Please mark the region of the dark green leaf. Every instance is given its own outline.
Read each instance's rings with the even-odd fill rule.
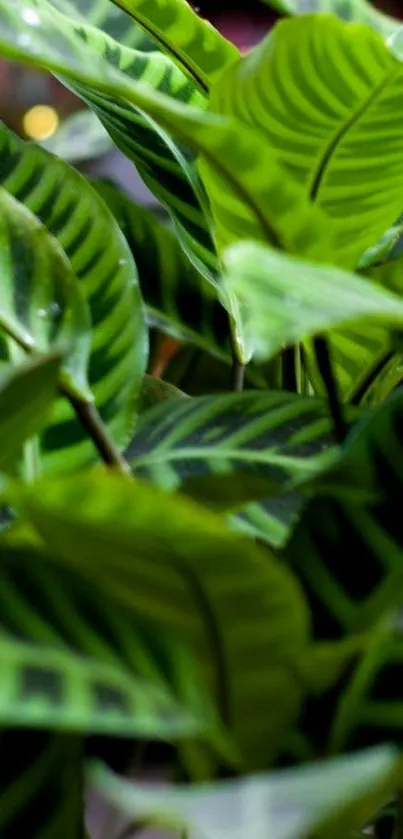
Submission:
[[[101,602],[95,586],[36,551],[7,549],[3,546],[1,552],[0,575],[0,653],[2,665],[0,692],[0,726],[19,728],[35,728],[139,738],[162,737],[171,741],[180,736],[188,736],[205,731],[215,719],[198,682],[197,670],[175,638],[168,637],[156,642],[132,613],[104,591]]]
[[[158,824],[170,826],[185,826],[192,835],[199,835],[209,839],[256,839],[302,839],[315,836],[324,839],[349,835],[350,829],[362,827],[393,790],[401,773],[401,763],[397,751],[387,747],[383,747],[316,764],[269,775],[218,783],[211,785],[151,789],[143,785],[120,779],[102,766],[92,768],[90,778],[103,795],[129,817],[149,816]]]
[[[6,470],[13,466],[20,453],[24,442],[42,430],[47,420],[57,393],[61,360],[60,356],[54,355],[33,360],[21,365],[2,371],[0,375],[0,470]]]
[[[0,124],[0,182],[7,191],[25,204],[57,239],[67,257],[76,276],[77,295],[80,291],[88,302],[92,325],[92,342],[89,369],[89,380],[98,410],[116,444],[124,447],[133,428],[140,384],[146,363],[147,341],[145,319],[138,285],[136,269],[131,253],[115,221],[104,203],[84,179],[75,170],[37,146],[22,142],[4,126]],[[94,457],[94,449],[85,432],[77,422],[67,402],[61,400],[56,407],[51,426],[44,435],[42,443],[43,467],[50,470],[66,470],[90,462]],[[36,303],[41,315],[36,319],[42,331],[51,319],[41,316],[53,300]]]
[[[139,413],[143,413],[155,406],[165,402],[179,399],[180,400],[188,398],[186,394],[167,382],[145,374],[143,381],[142,387],[140,395]]]
[[[159,330],[175,338],[192,344],[222,357],[228,358],[229,323],[227,313],[218,299],[217,290],[192,264],[181,248],[175,233],[160,223],[150,211],[134,203],[109,182],[95,181],[93,185],[104,199],[117,220],[128,242],[137,266],[142,293],[146,304],[150,323],[156,324]]]
[[[88,308],[66,256],[56,241],[31,211],[26,208],[0,187],[0,272],[2,279],[0,295],[0,331],[3,335],[4,351],[12,361],[21,360],[21,351],[43,353],[53,348],[64,351],[61,378],[80,399],[91,400],[92,396],[87,383],[87,370],[90,347],[90,322]]]
[[[106,591],[134,609],[140,616],[176,633],[188,646],[201,667],[205,683],[247,766],[260,768],[271,764],[299,710],[301,698],[299,678],[292,664],[306,647],[308,630],[305,604],[291,574],[266,551],[262,553],[252,544],[228,531],[222,519],[182,498],[172,497],[144,484],[112,474],[99,473],[35,486],[35,491],[18,492],[18,504],[48,544],[77,573],[88,577],[101,596]]]

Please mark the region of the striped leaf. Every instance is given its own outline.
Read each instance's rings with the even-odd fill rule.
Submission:
[[[326,402],[308,397],[300,397],[286,392],[248,391],[244,393],[202,397],[172,402],[158,406],[141,417],[127,453],[135,473],[166,489],[179,489],[188,478],[239,474],[256,478],[258,491],[258,478],[270,480],[278,490],[294,478],[303,479],[317,473],[328,462],[330,455],[328,451],[330,424]]]
[[[156,325],[159,330],[175,338],[225,358],[228,354],[229,323],[227,313],[219,301],[215,287],[205,279],[184,254],[174,233],[156,219],[152,212],[134,203],[109,182],[96,181],[93,185],[104,199],[120,225],[131,250],[138,270],[141,289],[147,308],[150,325]]]
[[[0,686],[0,727],[31,728],[87,734],[113,735],[128,738],[163,738],[170,741],[207,730],[213,719],[213,714],[201,692],[196,668],[174,637],[164,638],[156,643],[152,633],[144,628],[133,613],[104,592],[101,603],[95,586],[36,551],[1,549],[0,644],[2,675]]]
[[[235,302],[234,316],[237,320],[239,337],[238,342],[246,361],[253,356],[263,360],[271,357],[284,347],[309,339],[318,334],[333,329],[352,325],[355,333],[359,335],[365,348],[368,323],[384,333],[387,328],[400,328],[403,321],[403,302],[398,296],[374,282],[339,268],[305,262],[256,243],[240,243],[227,250],[225,259],[227,270],[224,282]]]
[[[7,192],[25,205],[57,239],[79,281],[79,287],[89,306],[92,325],[92,341],[89,368],[89,380],[98,409],[117,445],[124,446],[134,422],[138,393],[146,359],[146,329],[136,270],[131,253],[116,223],[106,206],[84,179],[74,170],[35,145],[25,143],[12,134],[4,125],[0,125],[0,182]],[[60,401],[56,406],[52,424],[42,438],[43,466],[47,469],[71,469],[94,458],[93,447],[65,401]],[[36,311],[41,310],[37,320],[42,331],[50,318],[41,316],[44,305],[38,301]]]
[[[403,104],[403,65],[389,50],[379,35],[369,28],[344,23],[332,17],[311,15],[281,22],[259,46],[228,71],[212,92],[211,104],[215,112],[235,116],[261,133],[275,150],[279,161],[304,188],[311,201],[320,205],[332,219],[337,238],[336,258],[339,265],[355,268],[364,250],[376,243],[401,214],[403,179],[403,142],[398,114]],[[319,44],[321,57],[319,70],[317,54]]]
[[[305,606],[292,575],[267,552],[261,553],[257,547],[226,530],[223,520],[179,497],[172,497],[140,482],[135,482],[110,474],[85,475],[75,480],[36,485],[35,492],[20,494],[18,503],[45,540],[76,573],[86,575],[100,596],[106,590],[145,618],[174,633],[186,643],[202,669],[205,684],[212,695],[221,718],[230,731],[248,768],[267,766],[274,758],[299,708],[301,697],[301,683],[292,664],[306,647],[308,630]]]
[[[2,758],[0,765],[0,833],[3,839],[14,839],[18,836],[33,839],[82,839],[84,832],[83,796],[84,792],[84,772],[82,746],[79,738],[38,732],[10,730],[0,732],[0,751]]]
[[[56,355],[49,355],[1,371],[0,376],[0,440],[2,441],[0,449],[0,470],[4,471],[14,466],[16,460],[20,454],[24,443],[30,438],[42,430],[45,425],[57,393],[57,387],[59,379],[61,358]]]
[[[403,477],[403,393],[399,391],[391,397],[353,432],[339,461],[316,480],[319,494],[309,503],[286,550],[286,558],[304,586],[311,606],[315,633],[320,640],[337,638],[347,633],[364,631],[377,623],[384,613],[399,605],[403,596],[401,511],[399,502]]]
[[[315,12],[326,13],[331,13],[346,21],[364,23],[369,25],[386,37],[394,33],[402,24],[391,16],[385,14],[373,6],[370,0],[263,0],[263,2],[272,7],[277,11],[289,15],[296,15]]]
[[[124,12],[116,6],[109,0],[51,0],[52,4],[61,12],[71,17],[76,22],[84,22],[100,29],[120,43],[131,48],[145,51],[156,50],[156,45],[139,26],[134,24],[133,20]]]
[[[386,746],[338,758],[268,774],[203,785],[181,785],[171,788],[156,786],[152,789],[146,785],[119,778],[102,766],[95,766],[89,776],[102,795],[129,818],[146,817],[169,828],[175,827],[192,836],[202,836],[207,839],[264,839],[269,835],[274,839],[298,839],[302,836],[326,839],[337,836],[353,836],[352,829],[357,829],[370,820],[395,788],[401,773],[401,759],[396,749]]]
[[[239,50],[205,20],[197,14],[186,0],[163,0],[158,4],[151,0],[112,0],[118,6],[126,11],[157,42],[161,49],[173,58],[176,64],[196,82],[203,91],[207,93],[212,83],[230,66],[239,60]]]
[[[65,254],[41,222],[26,208],[0,187],[0,270],[2,281],[0,296],[0,328],[3,356],[18,362],[25,353],[44,353],[53,348],[66,351],[61,366],[61,380],[77,397],[86,401],[92,398],[87,382],[87,370],[91,338],[89,312],[83,296]]]
[[[170,132],[205,157],[204,177],[207,181],[210,195],[214,192],[215,212],[226,220],[231,238],[248,235],[281,242],[287,250],[301,252],[319,259],[329,259],[332,238],[326,218],[318,207],[311,205],[301,187],[289,178],[276,161],[264,138],[247,130],[239,122],[216,117],[201,110],[191,109],[181,102],[156,92],[150,86],[141,85],[109,64],[89,40],[85,44],[72,27],[69,19],[60,15],[43,0],[39,9],[37,0],[16,0],[12,8],[2,0],[0,7],[0,54],[47,69],[75,83],[79,80],[85,95],[96,96],[99,106],[120,110],[120,105],[110,105],[119,97],[143,111],[166,132]],[[169,202],[176,201],[176,187],[170,181]],[[190,233],[192,247],[200,232],[199,228],[196,237]],[[128,137],[123,124],[120,137]],[[150,145],[143,136],[142,149]],[[40,26],[32,26],[32,14]],[[208,258],[208,249],[204,248],[203,259]],[[184,206],[185,221],[190,219]],[[193,179],[194,168],[192,163],[190,175]],[[201,196],[202,207],[206,200]]]

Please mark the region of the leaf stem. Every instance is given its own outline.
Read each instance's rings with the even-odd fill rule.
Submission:
[[[343,413],[343,409],[338,394],[337,383],[333,372],[331,358],[327,340],[323,335],[319,335],[314,339],[313,344],[317,365],[325,387],[327,395],[330,413],[332,417],[335,439],[337,443],[342,444],[347,436],[347,428]]]
[[[234,357],[233,359],[231,371],[231,390],[235,392],[242,392],[244,388],[245,370],[245,365],[241,363],[238,359]]]
[[[68,399],[79,420],[98,451],[103,461],[109,466],[126,475],[130,475],[130,469],[128,464],[111,439],[95,405],[91,403],[81,400],[71,392],[65,385],[60,385],[60,391],[63,396]]]
[[[384,370],[389,362],[393,358],[394,352],[390,351],[374,366],[350,398],[350,403],[353,405],[360,405],[360,404],[379,374]]]

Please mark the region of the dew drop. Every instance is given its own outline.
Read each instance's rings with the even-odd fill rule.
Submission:
[[[50,304],[49,309],[49,314],[56,318],[57,317],[61,314],[61,308],[59,304],[55,301],[54,301]]]
[[[123,267],[127,265],[128,263],[128,261],[124,258],[122,258],[118,260],[118,263],[119,267]]]
[[[48,310],[43,308],[39,308],[37,311],[37,316],[41,318],[43,318],[47,316],[48,314]]]
[[[22,12],[22,16],[26,23],[32,26],[38,26],[40,23],[40,18],[37,12],[32,9],[27,9]]]
[[[27,34],[19,34],[17,37],[17,44],[22,47],[26,47],[27,48],[31,46],[32,40],[31,42],[31,37]]]

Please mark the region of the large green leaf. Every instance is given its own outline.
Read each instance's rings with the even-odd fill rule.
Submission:
[[[0,371],[0,470],[4,471],[14,466],[16,458],[20,455],[23,444],[31,437],[41,431],[45,425],[57,393],[60,370],[61,358],[57,355],[41,357],[18,366]]]
[[[152,212],[134,203],[109,182],[97,181],[93,185],[104,199],[120,225],[131,250],[137,266],[142,294],[147,307],[150,325],[155,325],[161,331],[177,339],[192,344],[222,357],[228,357],[229,322],[227,313],[217,298],[217,290],[192,264],[182,250],[174,233],[156,219]]]
[[[335,267],[305,262],[256,243],[240,243],[227,250],[225,258],[227,269],[224,281],[234,301],[234,315],[237,321],[240,346],[247,360],[253,356],[264,360],[279,352],[282,347],[302,341],[325,331],[352,325],[364,344],[369,321],[385,333],[385,328],[401,328],[403,313],[403,301],[386,289],[367,279]]]
[[[288,250],[319,258],[329,258],[333,242],[326,218],[318,207],[311,205],[301,186],[287,178],[285,171],[276,161],[264,138],[244,127],[238,122],[193,109],[152,89],[151,85],[142,85],[125,75],[105,60],[101,48],[96,49],[92,40],[84,43],[67,18],[59,14],[43,0],[38,7],[38,0],[17,0],[12,8],[3,1],[0,10],[0,52],[12,58],[50,70],[71,80],[95,101],[95,97],[100,108],[114,108],[116,115],[122,106],[113,103],[119,97],[139,108],[160,125],[163,133],[169,131],[200,153],[207,163],[204,169],[211,195],[214,191],[215,215],[221,213],[226,222],[226,234],[231,239],[247,234],[279,242]],[[127,123],[124,117],[120,135],[122,146],[128,143]],[[165,203],[176,202],[176,189],[171,181]],[[191,219],[182,203],[183,221]],[[143,136],[142,153],[150,143]],[[200,223],[200,209],[193,222]],[[40,26],[32,26],[32,15]],[[195,228],[189,236],[193,244]],[[206,200],[201,196],[203,209]],[[209,257],[205,247],[204,257]]]
[[[177,828],[181,826],[193,836],[202,836],[206,839],[266,839],[305,839],[315,837],[326,839],[351,835],[350,830],[363,827],[393,791],[401,773],[401,763],[398,752],[388,747],[383,747],[281,772],[199,786],[179,786],[169,789],[162,787],[151,789],[144,785],[120,779],[102,766],[95,766],[90,773],[91,780],[105,797],[129,818],[148,817],[156,824]]]
[[[269,765],[277,753],[300,705],[302,684],[294,665],[307,646],[308,620],[304,602],[292,576],[268,551],[261,553],[257,547],[226,530],[224,521],[183,498],[170,496],[142,483],[115,475],[102,473],[83,476],[78,479],[37,485],[34,492],[18,492],[18,504],[46,541],[64,562],[89,579],[100,596],[106,591],[134,609],[138,614],[175,633],[187,644],[202,669],[205,683],[212,695],[221,718],[232,734],[247,766],[260,768]]]
[[[84,835],[84,772],[82,744],[78,738],[59,734],[14,730],[3,730],[0,734],[0,751],[2,758],[0,765],[0,832],[3,839],[14,839],[18,836],[33,839],[81,839]]]
[[[26,208],[0,187],[0,272],[2,279],[0,295],[0,327],[2,355],[12,361],[21,360],[21,353],[46,352],[52,348],[64,350],[65,356],[62,361],[61,380],[78,398],[91,401],[92,396],[87,383],[87,370],[90,346],[90,322],[88,309],[70,265],[63,251],[41,222]]]
[[[144,314],[138,285],[136,269],[130,250],[106,205],[84,179],[74,170],[39,147],[21,141],[4,126],[0,124],[0,182],[8,192],[28,207],[57,239],[78,279],[76,285],[86,299],[91,313],[92,333],[89,380],[98,409],[117,445],[124,446],[133,427],[139,388],[146,360],[147,341]],[[75,419],[68,404],[61,400],[56,407],[51,426],[43,438],[44,467],[48,469],[71,469],[94,458],[93,446]],[[52,318],[42,316],[54,298],[36,305],[36,319],[42,331]]]
[[[281,13],[289,15],[303,14],[315,12],[334,14],[346,21],[365,23],[371,26],[385,36],[393,34],[401,25],[400,21],[383,13],[378,9],[372,6],[370,0],[261,0]]]
[[[213,721],[213,713],[197,685],[197,670],[174,637],[155,640],[151,631],[141,625],[135,614],[104,592],[101,603],[97,589],[78,575],[37,551],[3,547],[1,551],[0,578],[0,650],[2,665],[0,689],[0,727],[61,730],[85,734],[106,734],[125,737],[174,739],[205,731]]]
[[[208,92],[210,86],[221,74],[225,69],[238,61],[240,56],[237,48],[204,19],[198,16],[190,4],[183,0],[163,0],[159,4],[152,0],[112,0],[121,8],[130,14],[158,44],[160,48],[169,54],[175,61],[200,87],[203,91]]]
[[[204,491],[213,499],[213,491],[218,492],[221,508],[241,507],[245,502],[274,494],[259,509],[261,520],[265,520],[262,536],[269,542],[271,537],[276,544],[283,539],[302,504],[302,497],[294,493],[280,497],[283,486],[291,483],[293,479],[307,479],[320,470],[333,454],[328,448],[331,428],[326,403],[321,400],[296,396],[285,392],[247,392],[243,394],[194,398],[190,400],[164,404],[143,415],[126,455],[135,473],[166,489],[180,489],[201,496]],[[249,512],[243,511],[236,525],[248,530]],[[227,484],[219,479],[228,475]]]
[[[330,16],[309,16],[280,22],[262,43],[225,74],[212,91],[211,105],[215,112],[235,116],[260,132],[275,150],[278,160],[303,186],[310,199],[320,205],[331,218],[337,237],[336,259],[339,265],[355,268],[363,250],[376,243],[401,214],[403,179],[403,140],[397,115],[403,104],[403,65],[388,49],[379,35],[366,26],[346,24]]]

